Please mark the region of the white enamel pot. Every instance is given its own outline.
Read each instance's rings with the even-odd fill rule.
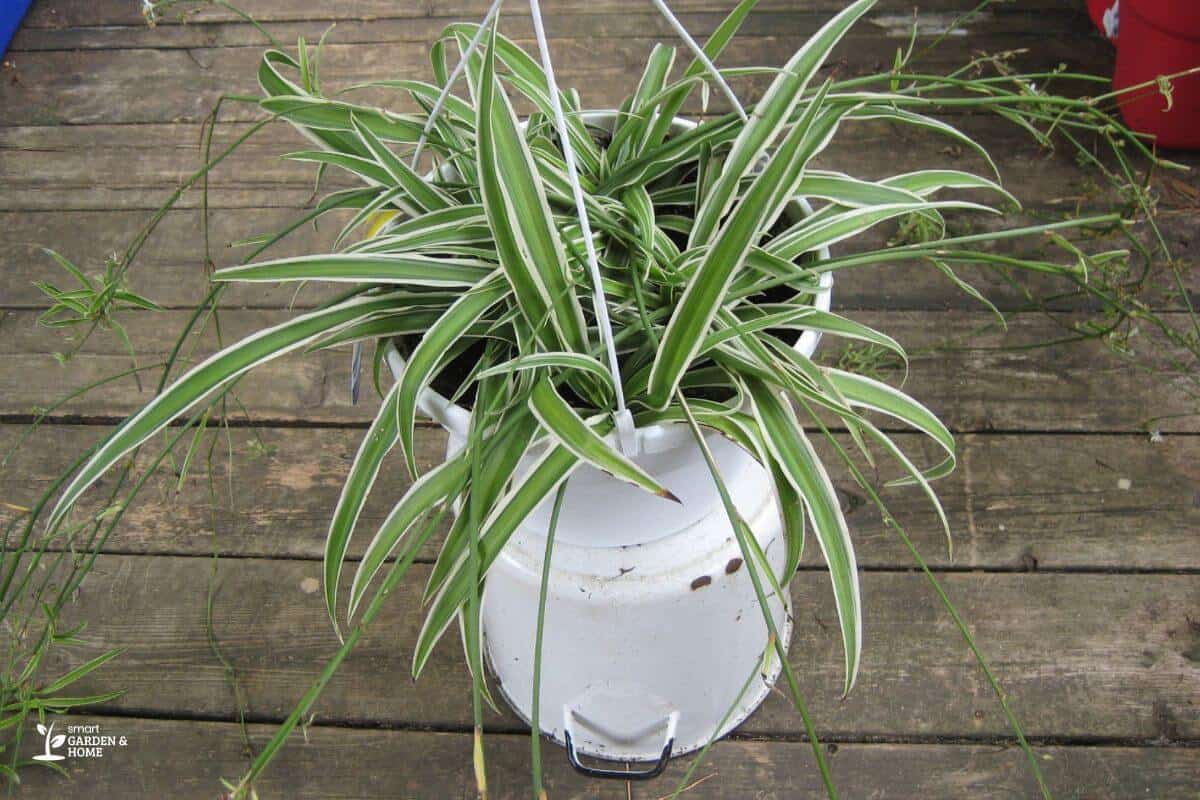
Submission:
[[[678,504],[653,496],[585,464],[570,476],[556,532],[548,584],[542,659],[539,724],[543,733],[564,745],[576,766],[596,776],[606,771],[579,764],[579,754],[605,759],[654,762],[643,774],[658,774],[668,758],[692,751],[735,728],[762,702],[779,673],[778,659],[769,675],[757,675],[768,634],[748,572],[708,469],[686,424],[644,426],[636,430],[636,462],[682,500]],[[548,497],[515,532],[487,573],[482,606],[485,652],[501,692],[520,717],[530,720],[534,642],[543,558],[552,502]],[[748,522],[777,576],[784,567],[785,550],[778,508],[768,475],[754,458],[718,434],[706,436],[738,510]],[[429,388],[419,396],[419,409],[448,430],[448,455],[464,446],[471,413]],[[769,604],[785,647],[791,636],[790,602],[773,596]],[[823,272],[814,305],[823,311],[830,308],[832,274]],[[794,348],[810,357],[820,341],[820,331],[804,331]],[[404,368],[399,352],[389,344],[386,359],[395,375]],[[612,124],[610,111],[585,114],[590,126]],[[799,198],[788,212],[797,219],[812,210]],[[679,118],[676,132],[695,126]]]

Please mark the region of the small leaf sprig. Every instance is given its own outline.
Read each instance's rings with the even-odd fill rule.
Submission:
[[[51,328],[65,329],[87,326],[86,332],[76,340],[69,351],[55,353],[55,358],[64,365],[86,342],[97,328],[111,330],[119,336],[129,354],[139,391],[141,384],[135,349],[124,326],[115,318],[118,313],[130,310],[161,311],[161,306],[142,295],[131,291],[126,284],[125,272],[115,255],[106,256],[104,273],[93,279],[60,253],[44,247],[42,251],[52,258],[76,283],[75,287],[63,289],[48,281],[38,281],[34,284],[53,304],[38,316],[38,324]]]

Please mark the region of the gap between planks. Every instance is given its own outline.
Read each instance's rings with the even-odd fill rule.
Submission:
[[[817,732],[821,744],[855,744],[868,745],[897,744],[917,746],[988,746],[1017,747],[1015,737],[998,735],[907,735],[838,731]],[[1181,738],[1067,735],[1063,736],[1026,736],[1032,748],[1059,747],[1093,748],[1098,747],[1119,747],[1167,749],[1200,749],[1200,739]],[[408,723],[367,719],[341,719],[325,721],[318,714],[307,727],[331,730],[378,731],[409,733],[473,734],[473,725],[455,724]],[[129,719],[176,722],[239,724],[238,714],[166,712],[128,708],[89,713],[88,717],[114,720]],[[736,728],[719,740],[752,743],[805,743],[810,741],[805,733],[742,733]],[[485,726],[485,737],[528,738],[529,727],[504,722]],[[284,716],[248,712],[242,715],[247,725],[277,725],[286,720]],[[696,754],[692,753],[678,758],[688,759]]]
[[[226,419],[212,415],[209,420],[209,429],[225,428],[252,430],[269,428],[327,430],[367,430],[371,421],[306,420],[286,418],[257,417],[251,421],[241,418]],[[980,427],[979,429],[947,426],[954,436],[1007,436],[1102,437],[1115,438],[1128,437],[1143,441],[1148,434],[1144,430],[1133,428],[1126,430],[1088,430]],[[39,420],[33,414],[0,414],[0,425],[10,425],[67,426],[112,427],[126,420],[127,416],[99,416],[68,414],[52,415]],[[911,428],[885,424],[876,426],[888,434],[913,432]],[[1200,436],[1200,431],[1173,430],[1162,434],[1166,436],[1190,438]],[[438,429],[438,424],[428,421],[417,421],[418,428]],[[845,434],[848,429],[835,425],[826,425],[831,433]],[[176,419],[168,427],[180,427],[185,421]]]

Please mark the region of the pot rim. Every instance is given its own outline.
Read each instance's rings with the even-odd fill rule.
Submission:
[[[469,431],[471,411],[449,400],[430,385],[422,390],[417,399],[417,408],[444,428],[454,437],[465,440]],[[680,426],[674,423],[659,423],[637,427],[636,432],[639,447],[651,444],[650,450],[660,450],[672,443]],[[833,282],[833,272],[821,272],[818,279],[818,287],[813,303],[816,309],[826,312],[830,311]],[[822,331],[808,329],[803,332],[792,347],[806,357],[812,357],[822,337]],[[584,123],[600,127],[609,127],[619,111],[609,109],[583,111],[580,115]],[[393,340],[388,339],[385,344],[385,358],[394,378],[398,379],[406,365]],[[674,117],[672,129],[678,131],[695,129],[699,124],[683,117]],[[811,205],[803,197],[796,197],[788,204],[798,208],[805,216],[814,213]],[[817,249],[817,261],[830,259],[828,246]]]

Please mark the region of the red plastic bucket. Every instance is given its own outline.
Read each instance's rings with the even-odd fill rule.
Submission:
[[[1159,76],[1177,73],[1200,66],[1200,0],[1121,0],[1119,12],[1119,41],[1113,84],[1116,91],[1154,80]],[[1121,114],[1131,129],[1156,136],[1158,146],[1170,148],[1200,149],[1200,73],[1171,80],[1171,103],[1152,85],[1132,92],[1119,100]]]

